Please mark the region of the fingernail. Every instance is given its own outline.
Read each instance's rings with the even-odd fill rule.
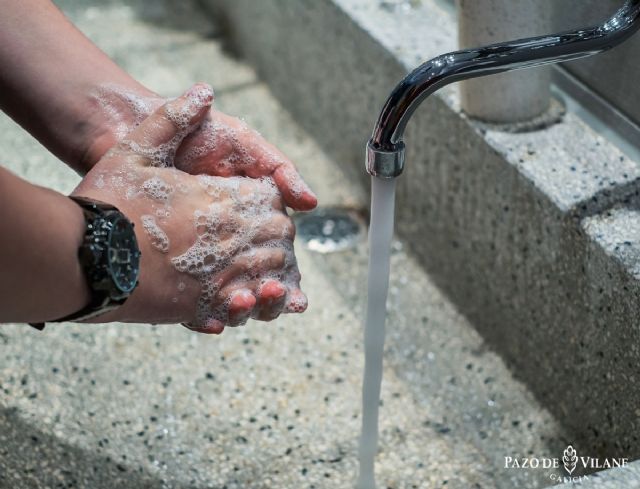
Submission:
[[[214,92],[210,85],[203,83],[197,83],[190,88],[183,96],[188,100],[183,106],[184,111],[191,119],[197,115],[205,108],[209,108],[214,98]]]
[[[257,301],[253,293],[248,289],[240,289],[231,293],[227,311],[227,322],[229,326],[235,327],[244,325],[251,316]]]
[[[286,312],[291,313],[300,313],[304,312],[307,308],[308,304],[308,300],[306,295],[300,290],[299,290],[294,293],[290,293],[290,299],[285,309]]]
[[[311,189],[305,181],[300,180],[298,188],[293,189],[292,193],[298,196],[299,199],[303,198],[303,195],[306,202],[305,208],[306,207],[310,208],[307,210],[309,210],[317,205],[318,200],[316,195]]]
[[[208,318],[205,322],[203,329],[206,332],[210,334],[221,334],[224,329],[224,324],[220,321],[212,318]]]
[[[206,334],[220,334],[224,331],[224,326],[221,322],[214,319],[209,319],[202,325],[197,326],[192,323],[185,322],[181,323],[181,325],[193,331]]]
[[[286,295],[287,291],[286,287],[278,281],[273,279],[267,279],[260,287],[258,293],[260,300],[261,305],[271,306],[281,300]],[[267,293],[268,298],[263,297]]]
[[[188,98],[202,100],[204,104],[212,101],[214,97],[214,93],[212,88],[209,84],[203,83],[196,83],[185,94]]]

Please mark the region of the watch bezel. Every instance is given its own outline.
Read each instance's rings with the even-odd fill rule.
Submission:
[[[137,286],[140,272],[140,258],[141,254],[138,246],[134,229],[134,224],[126,218],[122,213],[113,214],[107,217],[111,225],[106,242],[105,256],[101,257],[106,261],[106,268],[110,279],[113,285],[117,288],[120,293],[118,296],[129,296]],[[134,280],[128,281],[132,284],[128,287],[125,287],[118,278],[118,270],[114,269],[113,263],[111,259],[111,253],[116,247],[113,242],[114,235],[116,231],[117,227],[120,223],[124,223],[131,234],[136,248],[132,250],[127,250],[132,258],[136,260],[136,275]],[[112,293],[112,298],[121,298],[119,297],[114,297]]]

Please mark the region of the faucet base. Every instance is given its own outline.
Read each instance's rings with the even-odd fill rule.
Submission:
[[[404,166],[405,144],[401,141],[395,144],[393,150],[384,150],[376,147],[371,140],[367,143],[366,154],[366,169],[369,174],[376,177],[389,179],[397,177],[402,173]]]

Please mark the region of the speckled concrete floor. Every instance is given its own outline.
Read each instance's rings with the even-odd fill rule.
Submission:
[[[326,257],[297,250],[311,307],[303,316],[286,316],[271,324],[252,323],[218,337],[199,336],[178,326],[108,325],[50,325],[43,334],[19,324],[0,327],[0,487],[14,489],[55,487],[102,488],[351,488],[355,476],[362,363],[361,332],[366,254],[364,242],[355,250]],[[381,414],[380,488],[532,488],[549,486],[549,471],[504,470],[504,456],[559,456],[566,443],[560,429],[458,313],[396,241],[393,258],[388,345]],[[90,1],[66,0],[58,2],[83,31],[136,77],[163,94],[176,94],[195,79],[208,81],[216,88],[219,108],[245,118],[292,157],[319,195],[321,203],[366,206],[366,193],[343,177],[339,164],[329,161],[309,136],[302,132],[262,85],[251,68],[225,53],[216,27],[189,1]],[[3,115],[0,119],[0,145],[3,149],[3,164],[30,180],[68,192],[78,180]]]

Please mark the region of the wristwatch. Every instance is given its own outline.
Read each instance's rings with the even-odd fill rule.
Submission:
[[[84,238],[77,254],[90,290],[91,298],[89,304],[80,311],[50,322],[82,321],[100,315],[117,308],[125,302],[137,285],[140,272],[140,252],[134,230],[134,224],[125,217],[116,207],[102,202],[81,197],[69,197],[82,207],[86,224]],[[44,323],[29,323],[34,327],[41,330],[44,328]]]

